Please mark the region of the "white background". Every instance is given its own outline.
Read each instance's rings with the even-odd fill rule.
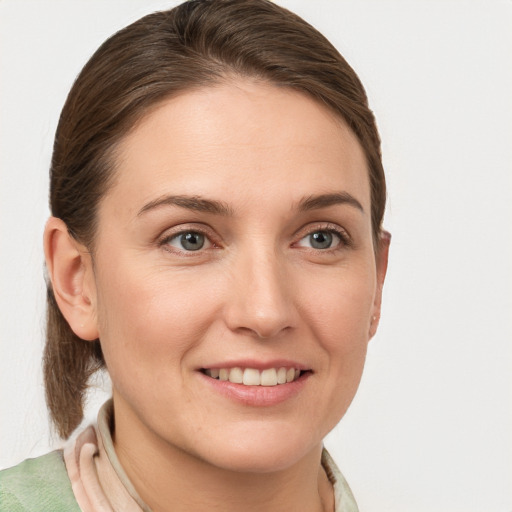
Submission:
[[[326,442],[352,487],[362,512],[512,512],[512,85],[512,2],[508,0],[454,1],[289,1],[280,2],[309,20],[334,43],[363,79],[380,127],[389,186],[389,203],[385,225],[394,235],[380,331],[370,345],[367,367],[357,398],[340,425]],[[46,452],[52,444],[43,398],[40,363],[44,324],[44,288],[41,238],[47,211],[47,173],[57,118],[72,81],[94,49],[114,31],[146,13],[169,6],[172,2],[141,0],[34,1],[0,0],[0,468]],[[101,392],[88,409],[92,416]]]

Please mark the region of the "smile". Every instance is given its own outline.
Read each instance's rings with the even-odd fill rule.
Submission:
[[[286,367],[271,368],[260,370],[253,368],[248,368],[235,367],[231,368],[214,368],[201,370],[206,376],[222,381],[228,381],[235,384],[241,384],[247,386],[275,386],[290,383],[298,379],[305,372],[293,367],[286,368]]]

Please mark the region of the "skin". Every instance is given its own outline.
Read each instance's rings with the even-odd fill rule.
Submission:
[[[320,465],[322,440],[346,412],[361,379],[368,342],[377,327],[389,242],[383,238],[376,253],[372,239],[368,173],[360,144],[345,124],[324,107],[299,92],[242,79],[182,94],[166,101],[150,112],[123,140],[118,152],[116,181],[101,202],[94,256],[68,236],[62,221],[50,218],[44,237],[48,266],[59,305],[74,331],[85,340],[99,337],[113,385],[115,416],[115,447],[121,463],[143,499],[157,512],[172,503],[174,510],[333,510],[332,489]],[[264,363],[284,359],[298,362],[311,371],[300,391],[280,403],[266,407],[248,405],[220,394],[208,384],[199,369],[226,365],[241,358]],[[219,201],[225,210],[216,213],[159,201],[170,194]],[[206,243],[200,251],[187,251],[180,243],[179,232],[204,232]],[[310,234],[337,231],[329,249],[313,248]],[[307,197],[328,194],[355,200],[304,206]]]

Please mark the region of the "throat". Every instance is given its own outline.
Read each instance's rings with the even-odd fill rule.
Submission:
[[[322,467],[307,468],[302,465],[271,473],[253,473],[228,471],[198,460],[193,461],[181,454],[158,465],[161,469],[157,471],[153,464],[145,464],[139,459],[136,465],[130,455],[126,454],[129,458],[121,456],[123,465],[129,478],[143,502],[154,512],[188,512],[192,509],[196,512],[238,512],[242,510],[246,512],[281,512],[286,509],[296,512],[334,512],[333,488]],[[169,503],[174,504],[169,509]]]

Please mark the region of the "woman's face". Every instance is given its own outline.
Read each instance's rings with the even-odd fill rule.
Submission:
[[[300,93],[283,88],[241,80],[182,94],[161,104],[143,119],[121,143],[117,159],[117,180],[101,202],[91,289],[94,317],[113,385],[116,421],[116,443],[127,437],[157,454],[177,449],[215,466],[234,470],[269,471],[287,467],[317,448],[346,411],[354,395],[361,376],[374,315],[378,315],[385,254],[376,261],[371,236],[369,179],[363,152],[354,134],[325,108]]]

